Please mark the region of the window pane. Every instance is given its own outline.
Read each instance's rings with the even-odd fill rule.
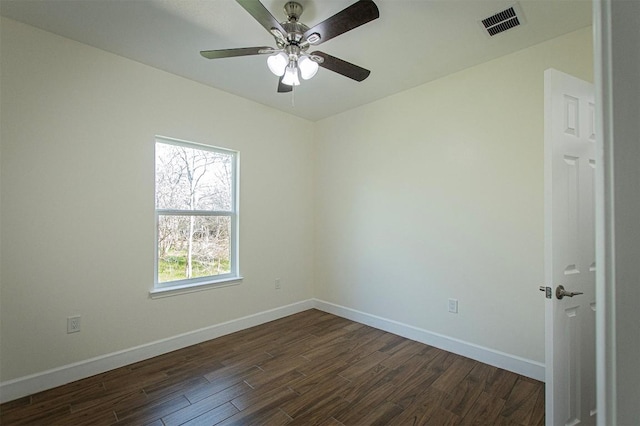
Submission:
[[[225,274],[230,273],[230,248],[231,218],[227,216],[187,216],[159,215],[158,222],[158,283]]]
[[[232,207],[232,175],[233,155],[222,152],[204,150],[156,142],[156,208],[163,209],[231,211]]]

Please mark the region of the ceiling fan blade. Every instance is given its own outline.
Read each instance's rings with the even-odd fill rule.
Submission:
[[[236,48],[231,49],[209,50],[199,52],[202,56],[208,59],[229,58],[227,57],[245,56],[263,54],[267,54],[276,52],[277,50],[271,47],[262,47]]]
[[[282,80],[284,76],[281,76],[279,79],[277,92],[280,93],[285,93],[290,92],[293,90],[293,86],[283,84],[282,81]]]
[[[375,3],[370,0],[360,0],[345,9],[306,31],[304,35],[305,39],[316,32],[320,37],[320,41],[314,44],[319,44],[344,33],[373,20],[379,18],[379,11]]]
[[[319,65],[324,68],[332,71],[357,81],[362,81],[370,75],[370,71],[351,63],[319,51],[315,51],[310,55],[316,55],[324,59]]]
[[[265,7],[262,3],[257,0],[236,0],[239,4],[261,24],[270,34],[274,28],[278,30],[283,34],[287,34],[287,33],[280,23]]]

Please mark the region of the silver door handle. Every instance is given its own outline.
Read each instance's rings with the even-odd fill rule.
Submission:
[[[572,297],[574,296],[583,294],[583,292],[572,292],[566,291],[563,285],[559,285],[556,289],[556,297],[560,300],[562,300],[564,296],[568,297]]]

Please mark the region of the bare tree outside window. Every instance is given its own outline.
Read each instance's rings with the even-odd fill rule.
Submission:
[[[156,195],[157,227],[157,282],[162,283],[229,274],[234,270],[232,263],[232,228],[235,215],[234,196],[235,152],[188,145],[183,143],[168,143],[156,141]]]

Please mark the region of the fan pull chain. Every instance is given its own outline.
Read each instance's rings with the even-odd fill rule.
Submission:
[[[295,85],[292,85],[292,92],[291,90],[292,95],[291,100],[291,104],[292,108],[295,108]]]

